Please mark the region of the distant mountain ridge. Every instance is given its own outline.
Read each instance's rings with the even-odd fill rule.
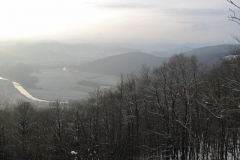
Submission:
[[[130,73],[132,72],[136,72],[140,71],[144,64],[145,65],[151,67],[158,67],[165,61],[169,59],[166,57],[158,57],[148,54],[141,52],[129,52],[131,53],[127,53],[113,56],[98,60],[91,62],[85,63],[77,66],[73,66],[71,67],[80,71],[88,72],[101,73],[111,75],[118,76],[123,73],[124,74]]]
[[[84,63],[102,59],[116,55],[119,55],[125,53],[137,53],[143,52],[138,50],[145,47],[137,46],[140,48],[131,48],[130,49],[131,45],[123,45],[119,44],[119,47],[117,44],[113,45],[109,44],[104,45],[98,44],[73,44],[54,42],[39,42],[35,43],[24,43],[8,44],[0,43],[1,64],[11,64],[24,63],[36,65],[49,66],[49,67],[56,66],[71,66]],[[146,44],[151,51],[148,53],[154,56],[163,57],[170,57],[175,54],[183,53],[188,56],[192,55],[196,55],[200,61],[206,64],[211,64],[216,62],[223,57],[230,54],[229,48],[240,48],[239,45],[232,45],[226,44],[211,46],[204,47],[192,49],[188,46],[196,47],[198,45],[190,44],[151,44],[153,45]],[[132,60],[136,63],[139,61],[144,64],[141,58],[139,59],[135,57],[136,61]],[[145,64],[151,66],[150,61]],[[155,63],[153,60],[152,62],[154,65]],[[156,57],[151,59],[157,59]],[[123,60],[126,62],[129,60]],[[153,50],[158,49],[160,50]]]
[[[180,47],[182,48],[177,48],[164,51],[154,51],[149,53],[149,54],[160,57],[170,57],[176,54],[184,53],[193,49],[189,47]]]
[[[168,54],[165,52],[155,52],[158,53],[162,53],[165,57],[159,57],[142,52],[132,52],[128,53],[112,56],[102,59],[97,60],[92,62],[85,63],[77,66],[72,67],[80,71],[100,73],[119,76],[121,73],[125,73],[138,72],[142,67],[144,65],[151,67],[159,67],[163,62],[169,60],[167,59],[171,58],[166,56]],[[210,46],[193,49],[182,54],[189,56],[195,55],[199,60],[201,62],[208,65],[211,65],[217,62],[222,59],[227,55],[229,55],[231,50],[239,48],[240,50],[240,45],[232,45],[224,44],[222,45]],[[187,50],[190,48],[181,48]]]
[[[46,65],[68,65],[72,63],[82,63],[90,61],[107,57],[113,55],[129,52],[135,52],[139,50],[134,49],[117,46],[101,46],[93,44],[72,44],[53,42],[42,42],[40,43],[22,43],[7,45],[0,45],[0,52],[6,53],[5,56],[8,59],[13,63],[17,63],[21,62],[26,63],[36,63]]]
[[[231,54],[231,52],[237,49],[240,49],[240,45],[236,45],[222,44],[223,45],[209,46],[203,47],[194,49],[186,52],[184,54],[187,56],[195,55],[199,60],[201,62],[205,64],[211,65],[212,64],[217,62],[226,56]]]

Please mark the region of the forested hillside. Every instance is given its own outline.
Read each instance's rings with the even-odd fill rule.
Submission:
[[[208,46],[207,46],[199,48],[193,49],[189,51],[188,51],[184,54],[189,56],[194,55],[198,58],[198,60],[201,62],[210,66],[214,63],[216,63],[224,57],[232,53],[234,54],[234,51],[238,51],[240,47],[240,45],[238,44],[233,45],[225,44],[220,44],[222,45]]]
[[[109,75],[121,76],[119,75],[123,74],[128,74],[133,72],[137,72],[141,69],[143,65],[146,65],[152,68],[156,67],[160,65],[165,61],[166,61],[170,58],[166,57],[160,57],[152,56],[152,55],[140,52],[132,52],[128,53],[112,56],[102,59],[91,62],[85,63],[80,65],[69,67],[75,69],[76,69],[82,72],[86,72],[101,73]]]
[[[222,61],[222,63],[210,70],[206,71],[205,67],[199,63],[196,57],[187,57],[183,55],[176,55],[167,62],[160,66],[154,69],[144,67],[140,73],[135,75],[122,76],[120,82],[115,89],[109,90],[99,90],[90,94],[86,99],[69,103],[63,103],[57,101],[48,105],[43,109],[30,103],[21,101],[15,106],[2,106],[0,113],[0,159],[53,159],[64,160],[68,159],[119,160],[132,160],[145,159],[154,160],[159,159],[174,160],[213,159],[217,160],[236,159],[240,159],[239,144],[239,115],[240,67],[240,56],[235,56],[231,59]]]

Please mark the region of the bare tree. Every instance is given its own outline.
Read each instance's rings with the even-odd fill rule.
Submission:
[[[228,17],[230,21],[232,21],[240,25],[240,20],[239,16],[237,16],[235,11],[232,9],[228,9],[232,12],[231,13]],[[238,4],[231,0],[227,0],[227,2],[228,2],[234,6],[235,8],[240,9],[240,6]],[[239,42],[240,42],[240,38],[239,40],[238,36],[233,36],[233,38],[237,40]]]
[[[17,143],[17,147],[19,148],[18,153],[17,153],[20,158],[24,160],[31,159],[33,159],[33,155],[34,155],[32,151],[36,144],[32,143],[33,137],[34,139],[33,132],[34,126],[35,124],[33,120],[34,112],[32,104],[29,102],[23,101],[19,101],[16,107],[15,106],[14,124],[13,124],[17,129],[12,134]]]
[[[55,153],[55,157],[59,159],[64,159],[66,155],[67,152],[66,147],[67,142],[65,141],[66,135],[66,130],[65,130],[67,121],[66,123],[65,117],[66,117],[64,108],[66,104],[60,102],[60,100],[56,100],[55,102],[49,104],[51,113],[50,120],[51,129],[53,137],[53,152]]]

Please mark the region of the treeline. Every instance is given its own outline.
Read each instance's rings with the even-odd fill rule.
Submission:
[[[196,57],[187,57],[183,55],[176,55],[161,66],[152,70],[146,67],[137,75],[122,76],[121,80],[115,89],[104,91],[98,90],[90,95],[84,100],[72,102],[67,104],[57,101],[44,108],[40,108],[28,102],[21,101],[14,107],[4,107],[0,111],[0,159],[20,159],[25,160],[44,159],[59,160],[63,159],[106,160],[154,160],[158,159],[175,160],[225,160],[230,159],[234,160],[240,158],[240,123],[240,95],[240,57],[236,56],[228,60],[224,60],[210,70],[199,63]]]

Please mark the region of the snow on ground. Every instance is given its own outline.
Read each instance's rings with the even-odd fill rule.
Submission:
[[[81,85],[79,85],[76,83],[82,80],[85,80],[98,83],[105,87],[105,89],[108,85],[111,86],[115,86],[119,80],[119,78],[117,77],[102,74],[85,72],[72,72],[61,69],[46,69],[44,70],[40,70],[40,73],[34,73],[30,74],[38,77],[39,81],[35,84],[38,89],[33,89],[27,88],[26,90],[32,95],[38,98],[48,100],[54,100],[58,99],[66,101],[69,100],[83,99],[89,92],[93,92],[98,88],[94,87]]]

